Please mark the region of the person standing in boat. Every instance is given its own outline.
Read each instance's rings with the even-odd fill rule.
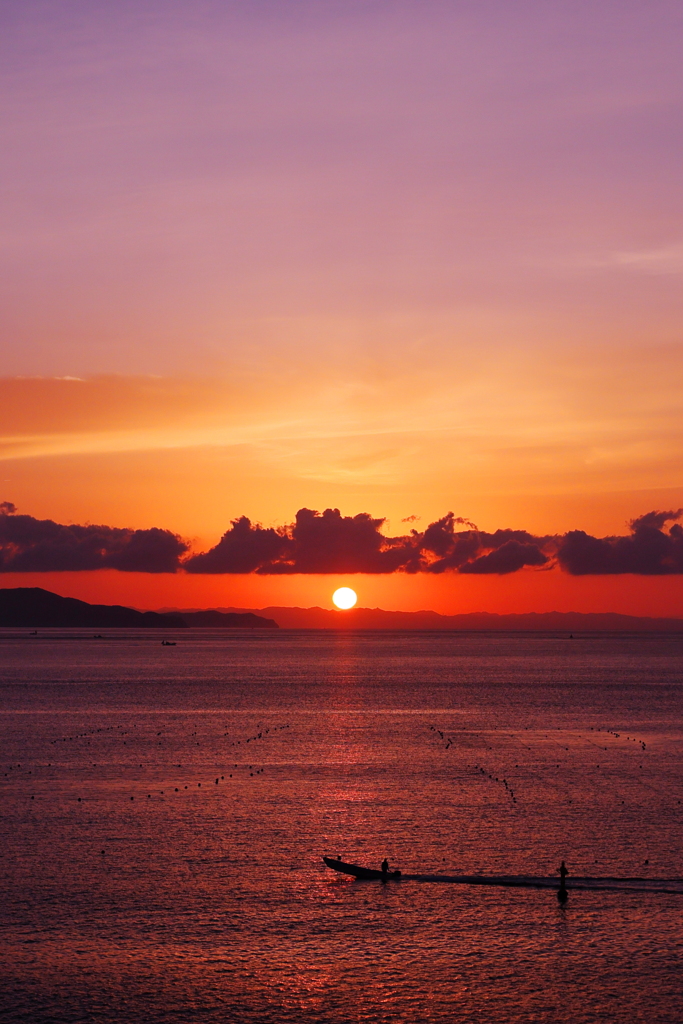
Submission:
[[[387,875],[389,871],[389,863],[387,859],[385,858],[382,863],[381,868],[383,875]]]
[[[561,903],[564,903],[568,897],[565,880],[568,873],[564,860],[563,860],[559,869],[560,879],[560,886],[557,895]]]
[[[559,869],[560,879],[561,877],[560,888],[566,888],[565,881],[566,877],[569,873],[567,868],[566,868],[564,860],[563,860]]]

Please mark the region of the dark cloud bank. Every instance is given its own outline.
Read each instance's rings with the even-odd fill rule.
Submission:
[[[155,528],[144,530],[121,529],[104,526],[61,525],[49,520],[38,520],[30,516],[15,514],[15,507],[9,502],[0,503],[0,572],[34,572],[91,570],[104,568],[153,573],[177,572],[182,557],[189,550],[189,545],[171,531]]]
[[[107,569],[153,573],[237,574],[254,573],[266,575],[283,574],[418,573],[509,574],[526,567],[544,570],[557,565],[572,575],[636,573],[643,575],[683,574],[683,528],[679,523],[683,509],[651,512],[631,521],[629,535],[597,538],[580,531],[541,537],[519,530],[500,529],[491,534],[477,529],[471,522],[449,513],[420,532],[414,529],[402,536],[388,537],[380,532],[385,521],[363,513],[350,517],[330,508],[321,513],[301,508],[294,523],[277,529],[265,528],[244,517],[234,520],[220,542],[206,553],[190,555],[187,541],[165,529],[134,530],[91,525],[63,525],[18,514],[11,502],[0,503],[0,572],[35,572]]]

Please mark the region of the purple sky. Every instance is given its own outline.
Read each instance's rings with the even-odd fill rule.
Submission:
[[[642,346],[679,341],[683,239],[681,219],[681,6],[677,3],[225,3],[24,3],[2,3],[3,150],[2,272],[6,338],[15,343],[3,366],[7,373],[159,372],[162,350],[165,370],[206,372],[271,352],[355,364],[370,344],[374,355],[411,360],[417,346],[427,359],[470,345],[504,347]]]

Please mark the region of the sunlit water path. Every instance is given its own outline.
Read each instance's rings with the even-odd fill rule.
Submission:
[[[679,637],[601,635],[570,640],[565,636],[419,633],[182,632],[175,647],[162,647],[156,632],[105,632],[101,640],[77,631],[4,632],[0,631],[1,820],[0,1019],[10,1022],[284,1022],[406,1021],[679,1023],[683,1018],[683,756],[683,642]],[[435,876],[486,875],[550,881],[564,858],[574,880],[589,877],[603,882],[571,891],[565,907],[550,887],[426,883]],[[322,853],[377,867],[385,855],[409,877],[399,884],[351,881],[324,868]]]

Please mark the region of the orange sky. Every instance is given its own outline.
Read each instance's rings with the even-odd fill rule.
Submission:
[[[467,576],[455,574],[409,576],[399,573],[388,576],[351,575],[266,577],[260,576],[212,576],[104,572],[24,573],[0,575],[0,586],[36,586],[93,603],[119,603],[147,609],[170,607],[192,608],[213,607],[262,608],[270,605],[333,608],[332,594],[338,586],[351,586],[359,596],[358,606],[411,611],[429,609],[448,614],[482,610],[504,614],[531,611],[612,611],[635,615],[683,617],[683,577],[588,576],[575,578],[557,570],[538,572],[526,570],[505,576]]]
[[[10,4],[0,64],[8,156],[0,172],[5,202],[1,237],[0,496],[37,519],[176,530],[203,551],[241,514],[268,526],[291,522],[300,506],[385,517],[388,534],[404,533],[409,515],[420,529],[450,510],[489,531],[504,526],[541,534],[583,529],[599,536],[626,532],[627,521],[652,509],[683,507],[683,206],[680,189],[682,67],[675,43],[681,18],[674,6],[623,3],[616,21],[604,4],[563,8],[541,3],[455,5],[429,1],[415,5],[173,5],[87,4],[37,20],[29,5]],[[679,578],[589,578],[526,570],[511,577],[368,577],[357,583],[362,604],[447,611],[572,609],[682,615]],[[147,606],[327,604],[335,578],[160,577],[99,573],[44,575],[41,584],[62,593]],[[24,577],[6,573],[0,586],[24,585]]]

